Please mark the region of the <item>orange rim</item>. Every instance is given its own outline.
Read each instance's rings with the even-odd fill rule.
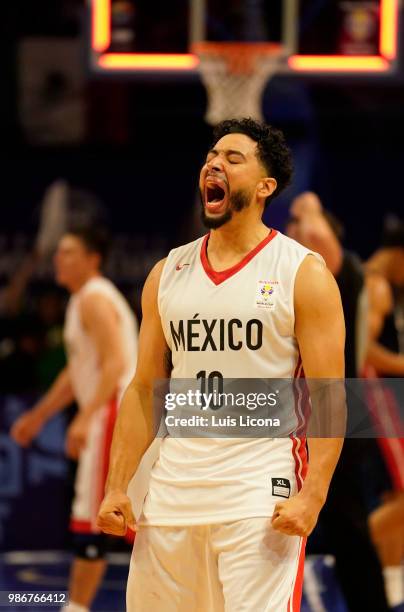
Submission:
[[[199,57],[201,61],[208,58],[224,59],[227,65],[229,72],[236,73],[248,73],[253,71],[257,59],[261,57],[273,57],[277,56],[282,52],[283,48],[281,44],[273,43],[249,42],[219,42],[203,41],[192,44],[192,52]]]

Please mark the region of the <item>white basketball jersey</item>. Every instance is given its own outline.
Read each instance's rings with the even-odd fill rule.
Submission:
[[[69,372],[76,399],[80,407],[85,406],[92,398],[99,380],[100,371],[99,366],[99,357],[94,342],[85,329],[82,322],[80,312],[80,303],[84,295],[92,294],[101,295],[109,300],[118,314],[121,339],[126,366],[125,371],[119,382],[118,395],[123,392],[135,372],[137,353],[137,322],[125,298],[109,280],[103,277],[96,277],[91,279],[76,293],[71,296],[67,307],[64,330],[64,338],[67,351]]]
[[[170,252],[161,275],[158,300],[162,324],[167,343],[172,352],[172,378],[196,379],[215,371],[225,378],[293,378],[301,375],[301,362],[294,330],[294,286],[297,270],[308,253],[320,257],[279,232],[272,230],[266,238],[238,264],[223,272],[212,271],[207,256],[208,235]],[[159,458],[152,470],[149,494],[145,500],[144,517],[148,524],[202,524],[235,520],[255,516],[271,516],[274,503],[272,478],[291,478],[291,495],[300,488],[305,471],[306,450],[304,442],[297,438],[187,438],[168,435],[162,441]]]

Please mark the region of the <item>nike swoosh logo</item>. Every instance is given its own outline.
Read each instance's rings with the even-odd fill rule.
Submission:
[[[175,271],[180,271],[182,269],[186,266],[187,266],[191,265],[189,263],[185,263],[183,264],[178,264],[175,269],[177,270]]]

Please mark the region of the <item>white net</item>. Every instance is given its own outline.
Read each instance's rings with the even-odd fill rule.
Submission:
[[[281,51],[272,47],[259,50],[255,45],[246,43],[230,46],[225,43],[213,45],[211,49],[208,42],[194,47],[200,61],[199,70],[208,95],[208,106],[205,118],[208,123],[214,125],[225,119],[244,117],[248,116],[258,120],[263,120],[262,107],[262,95],[269,79],[277,72],[281,55]]]

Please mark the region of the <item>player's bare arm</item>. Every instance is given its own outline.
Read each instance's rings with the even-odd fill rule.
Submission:
[[[73,458],[77,458],[85,444],[92,414],[110,400],[117,391],[118,384],[125,367],[121,339],[118,314],[110,300],[101,294],[91,293],[82,298],[80,306],[80,312],[84,328],[92,339],[98,355],[100,372],[99,380],[92,397],[86,406],[82,407],[68,429],[66,445],[68,455]]]
[[[295,331],[310,392],[314,389],[309,380],[328,379],[344,380],[344,357],[345,327],[340,295],[335,280],[330,272],[323,264],[310,255],[304,260],[297,273],[295,287]],[[290,535],[308,536],[315,527],[320,511],[325,502],[330,482],[342,448],[343,439],[334,437],[326,438],[308,438],[309,454],[309,469],[302,488],[298,494],[284,502],[276,504],[271,526],[280,531]]]
[[[393,297],[391,288],[388,282],[382,275],[371,273],[366,276],[366,283],[369,300],[369,329],[370,339],[366,361],[375,368],[379,375],[387,374],[399,376],[404,376],[404,356],[396,353],[386,348],[377,341],[383,328],[384,320],[393,310]]]
[[[119,535],[125,534],[127,526],[134,528],[135,522],[129,498],[126,493],[129,482],[136,471],[142,458],[155,436],[155,426],[153,414],[153,385],[155,380],[169,376],[167,355],[168,349],[161,324],[157,301],[159,282],[165,259],[156,264],[146,280],[142,296],[142,310],[143,316],[140,329],[137,368],[133,379],[124,394],[114,432],[110,458],[110,464],[105,497],[98,516],[98,525],[104,532]]]
[[[28,446],[37,435],[39,434],[46,422],[56,414],[64,409],[73,402],[74,397],[68,370],[66,366],[60,373],[48,391],[33,408],[22,415],[13,425],[11,429],[10,434],[17,443],[24,447]]]

